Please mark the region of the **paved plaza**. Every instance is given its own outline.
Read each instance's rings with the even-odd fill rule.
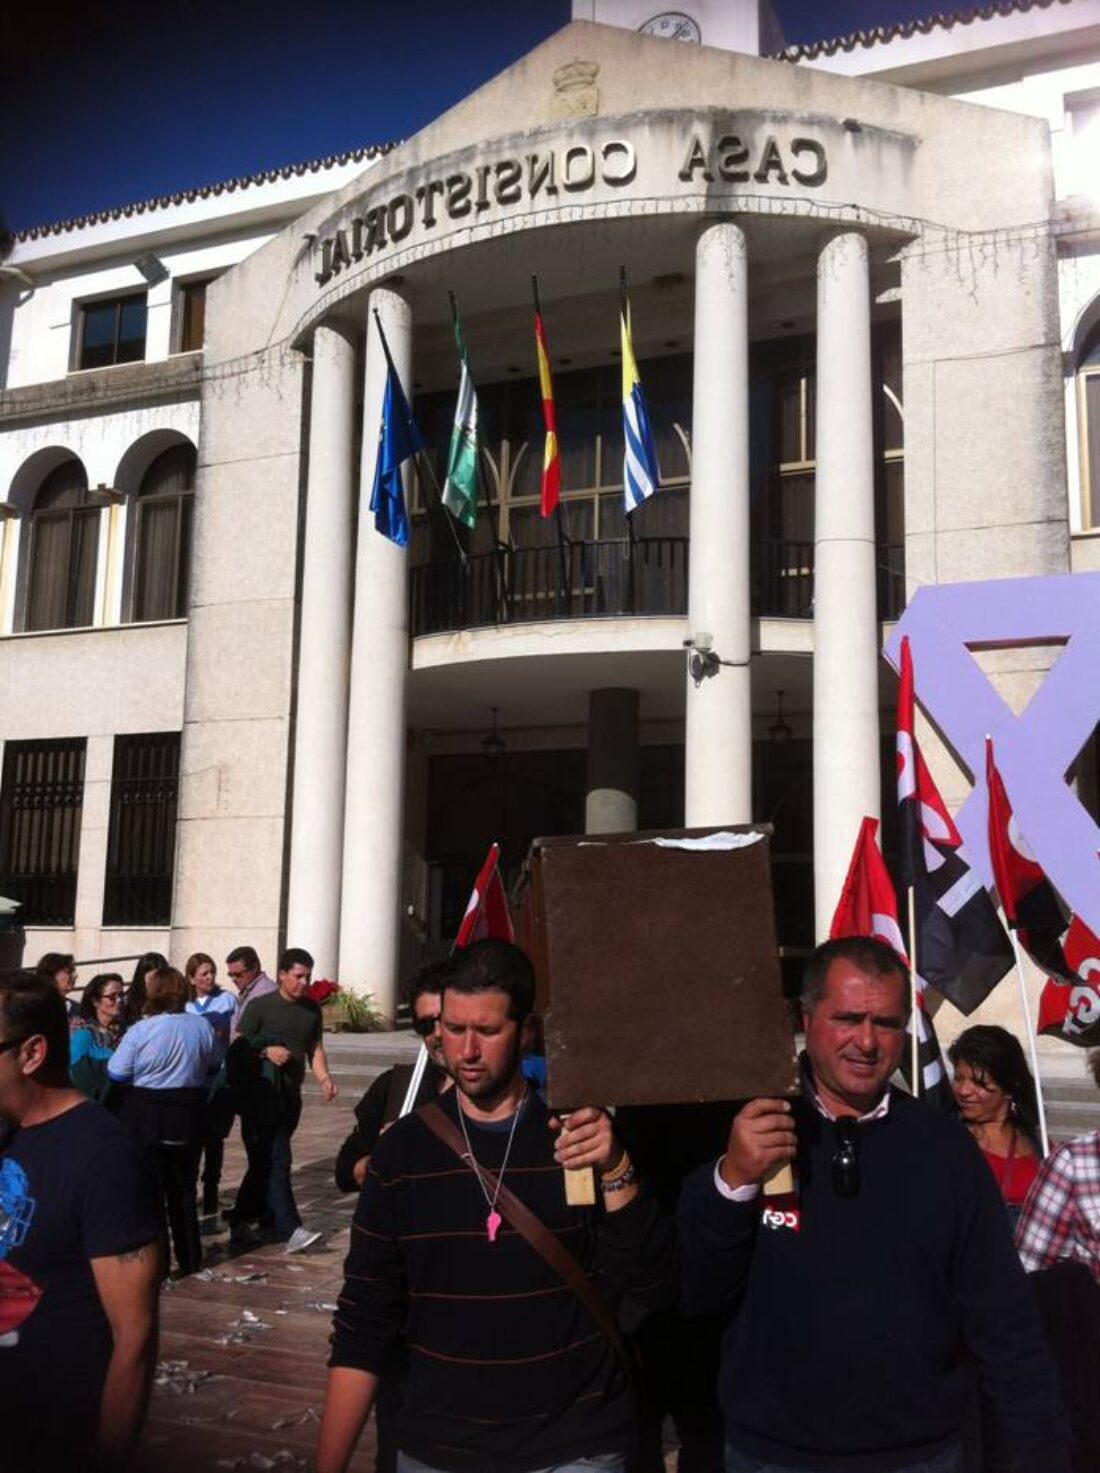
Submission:
[[[140,1473],[203,1473],[236,1469],[304,1470],[311,1467],[324,1393],[332,1308],[340,1289],[354,1199],[336,1191],[331,1168],[339,1144],[349,1129],[359,1089],[349,1082],[333,1105],[325,1106],[315,1091],[308,1091],[302,1123],[294,1139],[296,1197],[305,1223],[326,1233],[323,1242],[299,1256],[287,1257],[281,1244],[231,1252],[226,1229],[206,1239],[206,1266],[201,1274],[173,1283],[163,1291],[158,1374],[138,1465]],[[237,1128],[227,1146],[223,1196],[230,1201],[245,1165]],[[357,1473],[373,1469],[373,1425],[369,1426],[351,1467]]]

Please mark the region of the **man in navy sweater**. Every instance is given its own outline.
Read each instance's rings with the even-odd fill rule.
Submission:
[[[974,1360],[1020,1473],[1068,1473],[1069,1465],[1053,1372],[995,1183],[968,1133],[954,1120],[887,1086],[903,1051],[910,985],[904,967],[890,947],[873,938],[845,938],[819,947],[807,970],[802,999],[808,1059],[803,1097],[797,1101],[756,1099],[734,1119],[725,1156],[688,1179],[680,1205],[685,1308],[692,1313],[728,1313],[719,1391],[727,1427],[727,1473],[961,1473],[963,1469],[962,1426],[972,1383],[967,1361]],[[761,1184],[773,1166],[794,1161],[797,1191],[791,1199],[761,1197]]]
[[[535,977],[522,950],[502,940],[482,940],[459,954],[444,981],[441,1023],[445,1060],[457,1086],[434,1104],[458,1135],[459,1156],[415,1112],[393,1124],[372,1153],[351,1233],[345,1284],[334,1319],[333,1352],[316,1465],[318,1473],[344,1473],[382,1377],[398,1373],[395,1351],[408,1357],[397,1434],[397,1473],[580,1473],[582,1469],[621,1473],[633,1422],[625,1368],[595,1314],[512,1224],[495,1188],[499,1179],[573,1257],[609,1310],[626,1291],[644,1306],[657,1308],[671,1300],[672,1233],[653,1199],[644,1191],[604,1112],[591,1107],[574,1110],[562,1130],[522,1074],[522,1051],[529,1039]],[[594,1207],[569,1206],[565,1199],[562,1168],[594,1167],[601,1201]]]

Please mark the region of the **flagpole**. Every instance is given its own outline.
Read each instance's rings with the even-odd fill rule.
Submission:
[[[425,468],[436,496],[438,508],[443,511],[447,524],[451,531],[461,563],[466,564],[466,553],[459,540],[443,504],[442,492],[433,468],[423,449],[418,449],[414,454],[414,461]],[[400,378],[393,360],[378,310],[374,309],[373,314],[389,371],[400,384]],[[411,419],[411,408],[409,412]]]
[[[923,1082],[921,1075],[919,1051],[918,1010],[920,1003],[918,996],[917,977],[918,973],[917,936],[915,921],[915,895],[914,888],[911,884],[907,889],[910,964],[911,972],[911,1032],[910,1045],[911,1051],[912,1093],[914,1097],[920,1099]]]
[[[1027,1036],[1036,1096],[1042,1153],[1044,1157],[1049,1154],[1049,1140],[1035,1033],[1033,1025],[1022,962],[1021,951],[1015,930],[1010,927],[1010,934],[1016,961],[1016,969],[1020,992],[1021,1004]]]

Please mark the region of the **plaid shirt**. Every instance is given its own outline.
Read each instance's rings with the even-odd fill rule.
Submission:
[[[1063,1146],[1044,1161],[1026,1200],[1016,1231],[1016,1246],[1025,1269],[1030,1272],[1046,1267],[1062,1259],[1068,1259],[1084,1263],[1100,1283],[1100,1133],[1092,1133]]]

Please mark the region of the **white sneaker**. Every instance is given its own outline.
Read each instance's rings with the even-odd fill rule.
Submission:
[[[296,1254],[304,1251],[320,1240],[323,1235],[320,1231],[311,1231],[300,1225],[294,1231],[286,1243],[285,1250],[286,1254]]]

